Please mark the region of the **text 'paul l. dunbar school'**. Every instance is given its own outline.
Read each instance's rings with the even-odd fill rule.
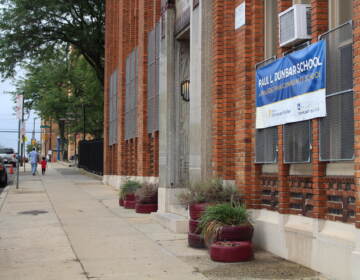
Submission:
[[[167,227],[179,232],[187,230],[187,211],[177,203],[176,195],[185,183],[194,180],[216,177],[235,183],[244,195],[247,206],[252,211],[255,228],[255,245],[287,259],[300,263],[335,279],[360,279],[360,4],[359,0],[131,0],[106,0],[106,40],[105,101],[104,182],[117,187],[128,178],[159,182],[159,211],[153,216]]]

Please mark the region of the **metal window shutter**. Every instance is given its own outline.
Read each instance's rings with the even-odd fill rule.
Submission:
[[[262,129],[257,129],[256,132],[256,149],[255,154],[256,152],[255,161],[257,163],[275,163],[277,159],[277,141],[278,137],[277,136],[278,132],[277,127],[272,127],[268,128]]]
[[[311,153],[310,149],[311,141],[311,121],[303,121],[299,122],[287,124],[284,125],[283,137],[284,143],[283,149],[284,153],[284,163],[301,163],[310,162],[311,156],[310,158]]]
[[[327,116],[320,121],[320,160],[325,161],[350,160],[354,159],[354,124],[353,101],[353,69],[352,26],[350,22],[325,34],[322,39],[326,40],[327,46],[327,72],[326,83],[327,105]]]

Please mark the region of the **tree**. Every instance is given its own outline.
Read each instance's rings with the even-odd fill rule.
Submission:
[[[34,144],[36,145],[31,144],[27,144],[26,149],[27,154],[29,154],[33,149],[34,148],[38,151],[42,150],[41,149],[41,144],[39,143]]]
[[[11,77],[14,75],[16,66],[24,62],[28,63],[36,59],[50,57],[59,49],[63,49],[64,45],[72,45],[81,53],[83,57],[95,71],[96,75],[102,86],[104,75],[104,32],[105,0],[0,0],[0,71],[3,77]]]
[[[62,146],[66,143],[64,135],[69,133],[76,134],[82,132],[83,128],[83,110],[84,106],[90,110],[86,116],[86,132],[95,136],[95,138],[100,138],[102,134],[103,122],[103,101],[102,88],[94,70],[76,49],[72,49],[69,51],[59,51],[51,57],[26,66],[26,77],[17,81],[15,94],[19,92],[23,92],[25,103],[25,108],[36,110],[43,120],[52,120],[58,123]],[[65,134],[65,123],[68,130]]]

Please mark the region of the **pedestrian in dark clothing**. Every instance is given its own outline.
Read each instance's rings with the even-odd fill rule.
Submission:
[[[47,162],[45,157],[42,157],[41,165],[42,169],[42,175],[44,175],[46,170]]]

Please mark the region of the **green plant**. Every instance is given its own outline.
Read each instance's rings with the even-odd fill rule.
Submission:
[[[206,244],[211,244],[218,235],[221,229],[225,226],[235,226],[247,224],[250,224],[249,219],[248,213],[245,207],[240,204],[224,203],[207,207],[203,213],[199,221],[199,227],[201,230],[205,240]]]
[[[142,185],[138,182],[133,180],[128,180],[123,184],[121,186],[119,192],[119,197],[120,199],[124,199],[126,195],[130,194],[134,194],[138,188],[139,189],[141,186]]]
[[[158,185],[153,183],[143,183],[141,187],[142,188],[137,189],[135,193],[136,198],[138,202],[143,203],[156,203],[157,201]]]
[[[240,194],[236,187],[232,185],[226,185],[219,179],[210,179],[203,181],[198,181],[191,184],[182,192],[177,196],[180,203],[186,206],[196,203],[212,203],[235,202],[240,202]]]

